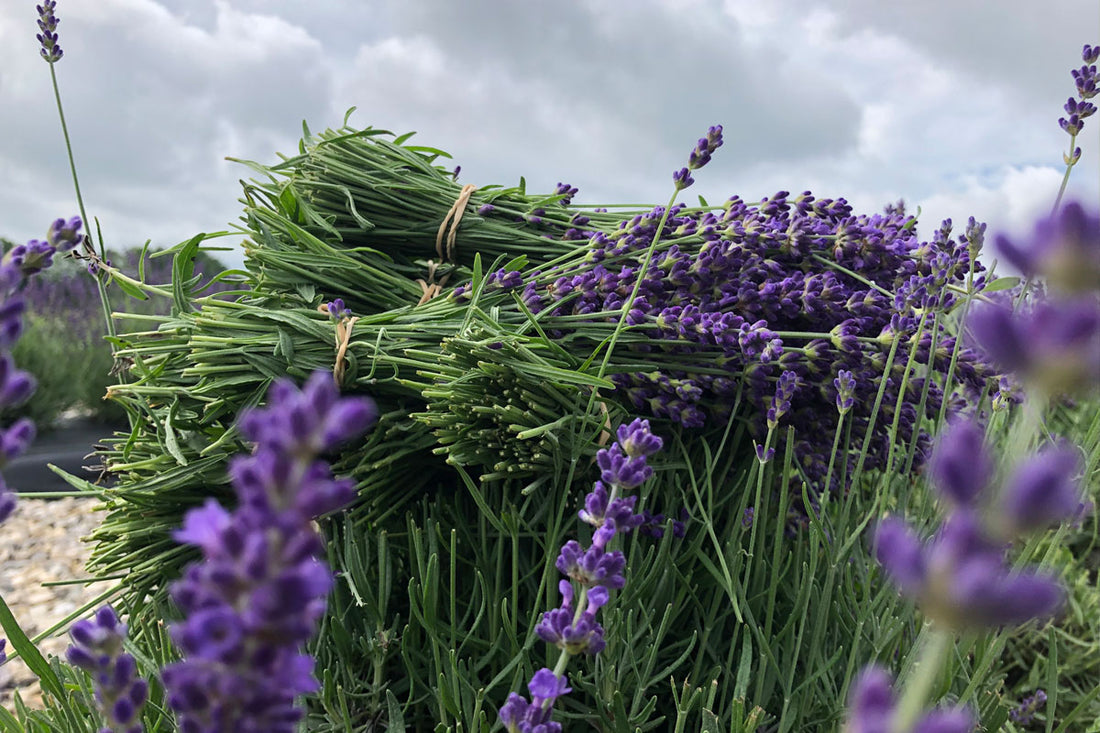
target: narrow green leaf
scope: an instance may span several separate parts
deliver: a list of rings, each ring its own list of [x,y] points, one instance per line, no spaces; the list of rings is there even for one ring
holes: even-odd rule
[[[187,281],[193,277],[195,258],[199,250],[199,246],[205,237],[205,233],[200,233],[179,247],[173,258],[172,277],[174,307],[177,313],[187,313],[193,311],[189,292],[186,285]]]
[[[996,292],[1006,290],[1016,286],[1020,281],[1020,277],[1003,277],[995,280],[986,286],[982,291],[984,293]]]
[[[65,700],[64,691],[61,682],[39,650],[31,641],[17,621],[1,595],[0,598],[0,624],[13,648],[40,680],[41,686],[58,700]]]
[[[398,731],[402,732],[406,730],[406,726],[400,704],[393,692],[387,689],[386,694],[388,721],[386,730],[389,732]]]

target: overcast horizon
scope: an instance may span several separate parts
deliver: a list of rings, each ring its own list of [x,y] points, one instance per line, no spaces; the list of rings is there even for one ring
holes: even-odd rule
[[[996,229],[1019,233],[1050,208],[1061,180],[1069,138],[1057,125],[1084,43],[1100,43],[1100,5],[1095,0],[1003,1],[992,14],[987,2],[880,3],[875,0],[756,2],[749,0],[640,0],[625,7],[595,0],[519,3],[387,0],[371,3],[275,0],[59,0],[61,60],[56,67],[88,214],[99,219],[109,247],[170,246],[203,231],[226,229],[239,215],[239,180],[252,172],[225,157],[271,162],[296,149],[303,119],[314,131],[339,125],[348,107],[357,106],[352,125],[418,132],[417,142],[447,150],[462,167],[462,183],[511,185],[525,176],[530,191],[549,191],[561,180],[581,189],[575,203],[664,203],[671,192],[671,176],[709,125],[724,124],[726,143],[689,192],[716,203],[735,193],[753,201],[781,189],[846,199],[867,214],[901,198],[920,215],[925,237],[948,215],[961,227],[971,214]],[[18,242],[43,235],[52,219],[77,213],[46,63],[38,56],[34,1],[0,0],[0,235]],[[1068,196],[1096,203],[1100,196],[1100,116],[1087,119]],[[217,254],[226,264],[240,264],[240,252]]]

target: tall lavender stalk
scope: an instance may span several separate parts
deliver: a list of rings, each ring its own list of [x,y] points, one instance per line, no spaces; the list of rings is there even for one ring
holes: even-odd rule
[[[599,609],[608,603],[611,589],[621,589],[624,585],[625,557],[621,551],[608,549],[613,538],[639,527],[646,519],[644,514],[634,512],[637,495],[624,496],[625,492],[635,489],[651,477],[653,469],[647,465],[647,458],[662,448],[662,440],[651,432],[648,420],[636,420],[617,429],[617,443],[597,453],[597,464],[601,470],[601,478],[585,498],[584,507],[578,514],[581,520],[595,528],[590,546],[586,548],[574,540],[567,541],[560,550],[555,566],[566,578],[560,581],[561,606],[544,613],[536,628],[537,636],[561,650],[555,669],[541,668],[529,682],[530,701],[513,691],[499,712],[499,718],[509,733],[560,733],[561,725],[550,720],[554,700],[571,691],[564,674],[570,657],[579,654],[596,655],[605,648],[604,630],[596,617]]]

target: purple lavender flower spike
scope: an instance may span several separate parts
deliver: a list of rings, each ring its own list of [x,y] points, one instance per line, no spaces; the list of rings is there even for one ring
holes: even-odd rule
[[[1034,694],[1022,700],[1019,706],[1011,711],[1009,715],[1010,719],[1019,724],[1025,726],[1031,723],[1035,715],[1038,711],[1047,701],[1047,696],[1044,690],[1038,688]]]
[[[147,700],[148,688],[146,680],[137,677],[136,662],[122,649],[127,630],[108,605],[97,610],[93,620],[79,620],[69,630],[74,643],[67,650],[66,657],[70,663],[90,673],[95,684],[96,698],[109,725],[106,730],[116,733],[140,733],[143,729],[140,719],[141,710]]]
[[[778,424],[779,419],[791,408],[790,400],[799,387],[797,374],[786,369],[777,381],[775,393],[771,399],[766,415],[768,429],[773,430]]]
[[[39,16],[38,24],[40,31],[37,38],[41,46],[40,52],[43,58],[51,64],[62,59],[63,51],[58,44],[58,35],[55,30],[60,21],[55,15],[56,0],[44,0],[42,4],[35,7]]]
[[[653,470],[647,465],[645,456],[631,457],[625,454],[618,443],[612,445],[610,449],[602,450],[597,453],[597,464],[601,470],[601,479],[605,484],[618,486],[622,489],[626,490],[638,487],[652,476]]]
[[[19,245],[11,249],[7,256],[7,260],[12,264],[18,267],[24,278],[28,277],[50,267],[52,263],[52,256],[56,253],[56,249],[47,242],[39,240],[30,240],[24,245]]]
[[[258,444],[253,455],[235,458],[229,471],[238,495],[238,508],[231,513],[212,500],[188,513],[175,539],[201,548],[205,560],[189,566],[171,590],[173,599],[187,618],[170,629],[173,640],[185,658],[165,668],[162,674],[170,705],[177,713],[181,730],[211,731],[235,729],[293,733],[303,712],[293,704],[297,696],[317,690],[312,658],[302,651],[324,611],[325,598],[333,583],[331,571],[318,559],[325,547],[311,523],[313,516],[340,508],[355,496],[353,482],[333,479],[329,467],[315,456],[364,431],[376,413],[373,403],[360,398],[341,398],[329,374],[317,371],[300,390],[287,380],[276,381],[269,390],[267,407],[241,416],[241,433]]]
[[[852,372],[848,370],[838,370],[837,377],[834,381],[834,386],[837,391],[836,403],[838,412],[843,415],[850,411],[854,404],[855,379]]]
[[[849,700],[849,716],[844,729],[844,733],[892,733],[895,729],[893,722],[896,704],[892,676],[882,668],[873,665],[864,669],[854,685]],[[972,714],[963,708],[929,710],[910,728],[910,733],[969,733],[974,730],[976,723]]]
[[[994,469],[993,460],[985,444],[984,432],[980,426],[968,420],[958,420],[951,423],[939,436],[929,461],[929,472],[936,489],[957,506],[971,506],[992,478]]]
[[[973,310],[967,323],[980,347],[993,362],[1003,369],[1019,374],[1024,380],[1055,394],[1083,390],[1100,383],[1100,303],[1093,297],[1083,296],[1070,300],[1051,300],[1039,303],[1030,310],[1015,314],[1005,305],[987,305]]]
[[[36,382],[30,374],[15,367],[13,359],[7,354],[0,354],[0,408],[15,407],[24,403],[33,393],[36,387]]]
[[[1044,450],[1028,458],[1015,471],[1002,492],[1000,505],[1001,513],[1006,519],[1012,534],[1019,534],[1059,524],[1082,513],[1085,508],[1085,497],[1079,480],[1076,480],[1081,468],[1077,452],[1068,445]]]
[[[21,418],[6,429],[0,430],[0,468],[14,458],[24,453],[33,441],[36,434],[36,429],[33,421],[27,418]]]
[[[995,247],[1003,258],[1026,276],[1044,278],[1054,290],[1064,294],[1100,292],[1100,213],[1086,210],[1079,202],[1069,202],[1053,215],[1037,222],[1029,239],[1023,242],[1017,242],[1004,235],[995,237]]]
[[[564,676],[559,678],[549,668],[541,668],[533,677],[527,686],[533,700],[529,703],[516,693],[511,693],[506,704],[498,712],[500,719],[509,733],[561,733],[561,725],[549,720],[553,703],[557,698],[571,691]]]
[[[642,457],[653,455],[661,449],[663,445],[662,439],[651,432],[649,421],[637,418],[627,425],[620,425],[616,432],[618,442],[623,452],[631,458]]]
[[[696,146],[689,156],[689,169],[694,170],[700,169],[707,164],[711,160],[711,156],[715,150],[723,144],[722,133],[723,129],[721,125],[717,125],[709,128],[706,137],[699,139]]]
[[[26,302],[22,297],[14,296],[0,304],[0,349],[7,350],[11,348],[23,333],[23,314],[26,309]]]

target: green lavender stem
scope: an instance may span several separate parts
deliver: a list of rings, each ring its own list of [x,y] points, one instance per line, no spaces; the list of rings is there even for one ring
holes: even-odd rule
[[[56,73],[54,66],[55,62],[50,61],[49,66],[52,86],[61,126],[76,197],[81,217],[88,232],[86,236],[91,237],[91,222],[87,216],[81,193],[71,142],[63,109]],[[105,320],[108,335],[112,338],[116,336],[114,323],[111,317],[111,308],[108,294],[102,279],[96,274],[95,278],[100,296],[102,312]],[[105,262],[106,258],[105,251],[101,237],[99,237],[100,259]]]

